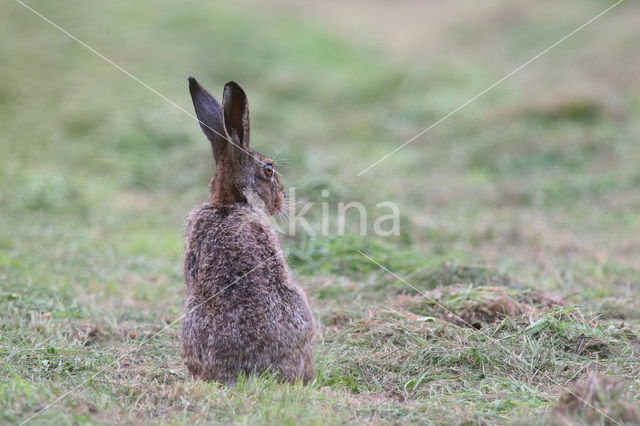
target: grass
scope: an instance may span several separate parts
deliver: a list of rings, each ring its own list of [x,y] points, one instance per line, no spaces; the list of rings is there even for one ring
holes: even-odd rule
[[[394,237],[360,236],[355,216],[349,219],[345,236],[280,236],[288,261],[309,293],[320,326],[314,355],[319,378],[309,386],[278,384],[272,377],[244,378],[233,388],[190,380],[179,354],[179,318],[184,307],[181,268],[183,220],[190,209],[207,198],[207,182],[214,170],[207,143],[191,119],[13,2],[2,4],[0,94],[0,412],[1,422],[17,424],[38,413],[32,423],[239,423],[308,424],[373,423],[614,423],[636,423],[640,381],[640,267],[640,199],[638,188],[640,89],[630,64],[638,62],[636,23],[640,8],[627,2],[359,178],[355,174],[610,5],[605,1],[571,1],[566,4],[512,4],[501,0],[478,12],[472,3],[462,9],[408,3],[400,9],[384,2],[349,5],[301,5],[283,0],[268,6],[248,0],[239,5],[159,2],[68,3],[66,8],[38,0],[28,4],[191,112],[185,76],[194,75],[217,96],[226,80],[235,79],[247,89],[251,104],[253,145],[265,155],[286,157],[282,183],[296,187],[299,199],[316,203],[306,218],[319,228],[322,203],[361,201],[371,218],[384,213],[374,207],[380,201],[393,200],[401,210],[401,234]],[[403,280],[384,271],[357,252],[364,252]],[[66,392],[70,395],[41,411]]]

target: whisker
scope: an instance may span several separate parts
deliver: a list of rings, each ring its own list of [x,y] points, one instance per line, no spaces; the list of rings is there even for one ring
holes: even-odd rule
[[[272,160],[275,162],[280,154],[284,148],[280,148],[280,149],[274,156]]]

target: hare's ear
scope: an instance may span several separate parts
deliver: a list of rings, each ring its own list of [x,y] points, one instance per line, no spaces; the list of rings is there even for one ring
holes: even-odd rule
[[[215,161],[217,161],[226,146],[228,135],[226,134],[223,122],[223,114],[222,109],[218,101],[199,84],[194,77],[189,77],[189,89],[200,126],[205,135],[211,142]]]
[[[250,124],[248,100],[242,88],[237,83],[230,81],[224,87],[223,99],[224,125],[227,133],[239,147],[246,151],[249,149],[249,142]]]

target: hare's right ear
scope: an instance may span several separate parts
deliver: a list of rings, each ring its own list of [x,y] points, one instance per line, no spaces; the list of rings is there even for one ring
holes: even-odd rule
[[[189,77],[189,89],[200,126],[205,135],[211,141],[215,161],[217,162],[226,145],[229,138],[225,131],[222,108],[216,99],[201,86],[194,77]]]

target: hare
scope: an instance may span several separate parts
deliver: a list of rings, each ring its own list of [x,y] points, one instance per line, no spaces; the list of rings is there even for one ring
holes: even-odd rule
[[[249,111],[247,98],[242,88],[234,82],[228,82],[224,87],[222,107],[194,78],[189,77],[189,89],[201,128],[211,143],[217,171],[210,183],[211,201],[193,209],[187,219],[185,240],[184,271],[187,297],[182,333],[182,353],[186,366],[193,377],[234,385],[239,374],[249,375],[272,371],[281,380],[292,382],[300,380],[306,383],[316,377],[312,361],[312,348],[316,326],[305,292],[292,278],[275,232],[268,222],[268,217],[284,209],[284,189],[276,174],[273,161],[249,147]]]

